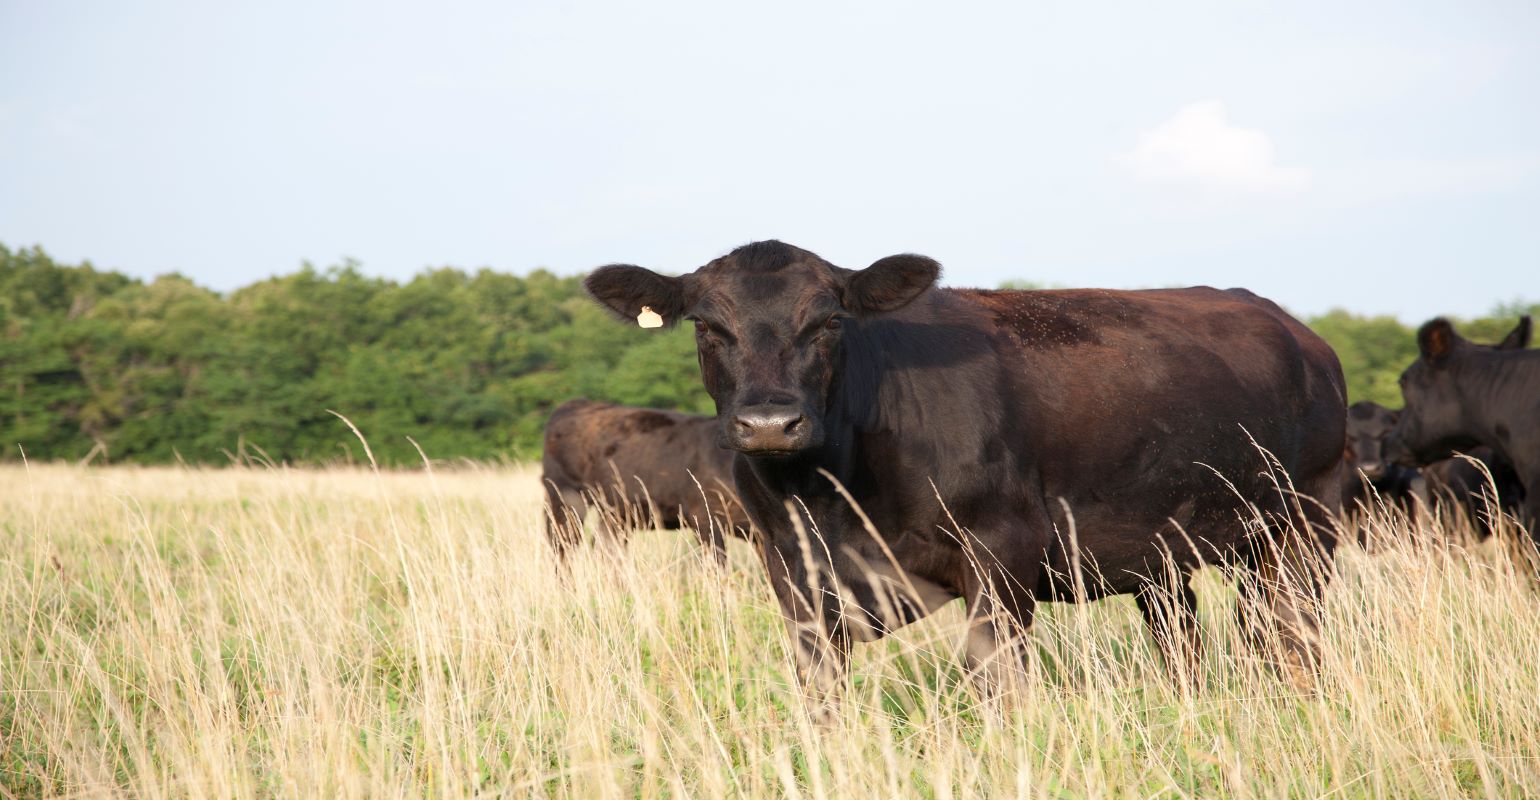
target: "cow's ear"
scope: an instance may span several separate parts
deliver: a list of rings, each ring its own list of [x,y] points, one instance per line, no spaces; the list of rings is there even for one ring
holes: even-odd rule
[[[902,254],[881,258],[865,269],[852,273],[844,284],[843,305],[855,314],[881,313],[897,310],[908,304],[934,284],[940,273],[940,264],[933,259],[915,254]]]
[[[1444,361],[1455,349],[1462,340],[1451,324],[1447,319],[1440,317],[1426,323],[1418,330],[1417,341],[1421,357],[1430,363],[1436,365]]]
[[[1495,347],[1499,350],[1522,350],[1528,347],[1531,339],[1532,331],[1531,316],[1525,315],[1520,320],[1517,326],[1500,342]]]
[[[655,327],[638,318],[648,309],[659,316],[663,325],[672,326],[680,319],[685,309],[683,279],[661,275],[642,267],[631,265],[609,265],[597,269],[584,280],[584,286],[590,295],[624,321],[640,323],[647,327]]]

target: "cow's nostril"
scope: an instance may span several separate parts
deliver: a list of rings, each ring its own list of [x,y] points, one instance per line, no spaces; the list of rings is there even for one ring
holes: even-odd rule
[[[784,433],[789,434],[794,434],[802,427],[805,420],[805,416],[799,415],[785,424],[783,428]]]

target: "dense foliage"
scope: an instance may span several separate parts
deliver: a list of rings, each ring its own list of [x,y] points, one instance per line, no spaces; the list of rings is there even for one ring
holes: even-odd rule
[[[88,265],[59,265],[38,248],[15,250],[0,246],[0,458],[81,459],[88,456],[115,461],[221,463],[237,457],[313,463],[364,457],[355,439],[330,410],[345,415],[364,432],[382,463],[418,462],[414,441],[435,458],[522,458],[537,454],[544,417],[561,401],[578,396],[705,412],[712,406],[699,384],[691,336],[684,328],[642,335],[613,320],[582,295],[578,279],[537,271],[522,277],[484,270],[435,269],[402,283],[364,276],[352,262],[320,271],[310,266],[221,295],[174,274],[144,282]],[[1341,354],[1353,398],[1400,405],[1396,377],[1415,354],[1412,331],[1391,317],[1365,318],[1336,310],[1311,322]],[[1495,340],[1511,328],[1521,307],[1511,306],[1461,327],[1472,339]]]

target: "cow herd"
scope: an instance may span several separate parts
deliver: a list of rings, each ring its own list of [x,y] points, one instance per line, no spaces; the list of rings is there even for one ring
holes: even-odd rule
[[[958,597],[966,602],[968,670],[987,691],[1001,686],[1038,603],[1131,594],[1175,671],[1187,674],[1200,644],[1189,576],[1202,565],[1217,565],[1238,577],[1242,628],[1292,676],[1307,675],[1317,655],[1318,603],[1329,579],[1344,497],[1414,497],[1435,480],[1455,486],[1444,458],[1482,446],[1510,506],[1534,518],[1540,490],[1540,352],[1527,350],[1528,322],[1496,348],[1467,343],[1440,319],[1419,332],[1420,357],[1402,379],[1407,407],[1398,413],[1360,404],[1348,411],[1339,359],[1322,339],[1270,301],[1240,289],[990,291],[938,288],[939,264],[921,255],[895,255],[853,271],[779,241],[751,243],[677,278],[627,264],[602,267],[585,279],[590,296],[623,319],[647,328],[684,322],[694,327],[702,383],[718,409],[713,418],[574,400],[558,409],[547,428],[544,460],[548,535],[560,554],[579,540],[587,508],[598,506],[600,538],[614,540],[631,527],[690,527],[719,553],[726,535],[752,541],[789,627],[803,677],[815,688],[838,682],[852,641],[874,640]]]
[[[1540,351],[1526,349],[1532,331],[1527,316],[1505,340],[1494,347],[1472,343],[1460,336],[1446,319],[1436,319],[1422,326],[1417,335],[1419,357],[1403,372],[1400,381],[1405,404],[1385,444],[1387,459],[1410,465],[1430,465],[1459,452],[1485,447],[1502,470],[1511,476],[1510,496],[1520,518],[1532,533],[1540,533]]]
[[[1438,509],[1463,515],[1484,533],[1491,531],[1496,513],[1521,516],[1526,493],[1509,453],[1510,448],[1499,449],[1470,434],[1442,445],[1442,450],[1429,449],[1424,455],[1426,462],[1401,451],[1393,461],[1388,450],[1402,414],[1370,401],[1359,401],[1348,408],[1346,455],[1349,467],[1344,474],[1343,501],[1345,510],[1374,508],[1379,502],[1415,513]],[[1490,346],[1467,344],[1468,348],[1492,351],[1522,351],[1528,347],[1532,331],[1530,318],[1525,316],[1501,342]],[[1490,400],[1474,376],[1467,376],[1469,404],[1473,409]],[[1439,413],[1418,407],[1421,414]]]

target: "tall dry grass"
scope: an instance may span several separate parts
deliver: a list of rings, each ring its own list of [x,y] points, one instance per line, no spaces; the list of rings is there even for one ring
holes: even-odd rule
[[[716,566],[687,533],[637,533],[625,551],[581,550],[562,579],[540,535],[537,473],[520,467],[375,475],[363,470],[0,467],[0,793],[6,796],[281,797],[513,796],[1074,797],[1540,796],[1540,604],[1531,580],[1499,546],[1446,545],[1461,524],[1378,516],[1376,554],[1344,547],[1326,611],[1319,691],[1302,693],[1281,682],[1241,645],[1233,620],[1234,591],[1215,573],[1198,581],[1206,652],[1199,691],[1186,693],[1172,682],[1131,601],[1046,606],[1036,623],[1024,681],[1007,703],[979,703],[959,671],[963,616],[956,607],[855,652],[849,687],[831,722],[814,725],[803,710],[778,613],[752,552],[734,541],[728,567]]]

